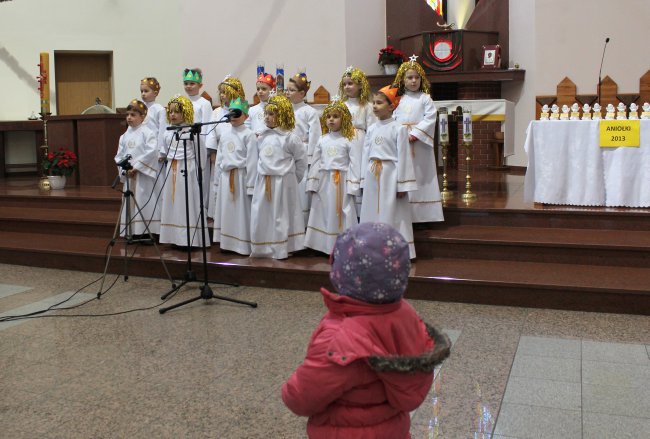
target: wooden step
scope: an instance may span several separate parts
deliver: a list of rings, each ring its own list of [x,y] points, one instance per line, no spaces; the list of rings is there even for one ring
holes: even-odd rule
[[[606,230],[535,227],[515,227],[472,225],[454,225],[442,224],[435,228],[416,231],[415,238],[418,258],[455,258],[547,262],[556,263],[641,267],[650,267],[650,231]]]
[[[650,268],[515,261],[444,258],[417,259],[413,266],[409,282],[408,297],[420,299],[500,305],[551,308],[605,312],[620,312],[650,315]],[[320,287],[329,285],[329,264],[326,256],[317,256],[310,252],[300,252],[287,260],[280,261],[244,257],[231,253],[223,253],[215,247],[208,250],[208,273],[210,280],[245,285],[284,288],[317,292]],[[0,232],[0,262],[55,268],[102,272],[109,240],[82,236],[74,239],[61,235],[50,235],[34,233]],[[133,256],[128,265],[128,273],[134,275],[165,277],[165,271],[154,247],[128,246],[127,251]],[[166,266],[176,278],[181,279],[187,270],[187,254],[162,245],[161,249]],[[123,259],[124,245],[118,242],[113,248],[109,272],[123,274],[126,270]],[[196,250],[192,253],[193,269],[202,279],[202,253]]]
[[[455,205],[444,208],[445,225],[470,225],[516,227],[562,228],[581,229],[632,230],[641,231],[648,230],[648,224],[650,220],[650,209],[583,208],[565,206],[551,206],[535,205],[537,209],[513,209],[506,206],[498,208],[492,207],[483,208],[478,201],[469,207]]]
[[[117,212],[105,210],[85,209],[73,209],[22,207],[6,207],[0,210],[0,230],[18,232],[42,232],[46,231],[51,234],[62,234],[70,237],[83,236],[109,238],[113,235],[117,219]]]

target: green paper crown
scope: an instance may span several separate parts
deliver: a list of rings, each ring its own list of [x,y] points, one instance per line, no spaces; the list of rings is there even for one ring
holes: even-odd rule
[[[201,84],[202,82],[202,77],[200,73],[199,72],[188,69],[187,68],[184,72],[183,77],[183,81],[188,81],[195,82]]]
[[[249,104],[245,99],[243,100],[240,98],[236,98],[230,102],[228,107],[230,110],[237,109],[241,110],[243,113],[248,115],[249,111]]]

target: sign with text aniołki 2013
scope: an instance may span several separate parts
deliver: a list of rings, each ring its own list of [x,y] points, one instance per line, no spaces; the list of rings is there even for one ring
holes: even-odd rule
[[[600,147],[604,148],[621,147],[640,147],[640,125],[639,120],[600,120]]]

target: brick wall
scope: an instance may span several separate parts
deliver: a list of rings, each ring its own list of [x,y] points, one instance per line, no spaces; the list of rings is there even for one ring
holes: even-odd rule
[[[472,165],[474,169],[484,168],[495,165],[497,161],[494,148],[491,143],[494,136],[494,131],[500,131],[501,123],[497,121],[491,122],[474,121],[473,128]],[[466,171],[466,148],[459,143],[457,161],[459,170]],[[458,139],[462,139],[462,124],[458,124]]]

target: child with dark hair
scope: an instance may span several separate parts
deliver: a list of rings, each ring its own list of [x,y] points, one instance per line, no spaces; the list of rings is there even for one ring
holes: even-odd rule
[[[308,416],[307,433],[310,438],[367,438],[410,439],[410,412],[416,409],[424,400],[432,384],[435,366],[443,361],[449,354],[451,343],[446,335],[422,321],[412,306],[402,298],[406,288],[410,269],[409,246],[399,232],[385,223],[365,223],[353,227],[338,236],[332,255],[330,279],[338,294],[321,289],[328,310],[311,337],[305,360],[282,387],[282,399],[289,409],[301,416]]]

